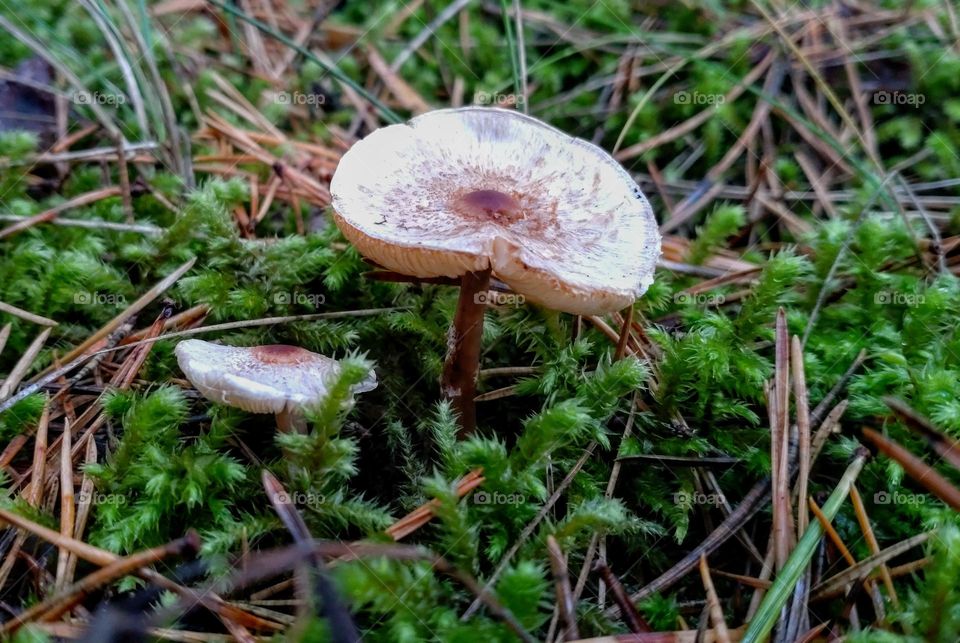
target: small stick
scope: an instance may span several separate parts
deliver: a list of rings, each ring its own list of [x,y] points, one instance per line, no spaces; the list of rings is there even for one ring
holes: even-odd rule
[[[730,643],[730,637],[721,606],[713,584],[706,558],[703,554],[701,554],[699,567],[702,581],[707,595],[707,602],[711,620],[714,626],[715,640],[719,643]]]
[[[506,377],[522,377],[536,374],[542,370],[538,367],[524,367],[499,367],[484,369],[478,372],[478,379],[484,379],[501,376]]]
[[[163,330],[167,331],[173,328],[178,328],[182,327],[189,328],[200,321],[204,319],[211,309],[208,304],[200,304],[172,316],[164,321]],[[133,332],[120,340],[119,344],[124,345],[144,339],[151,331],[151,327],[147,327]]]
[[[460,437],[468,436],[476,429],[475,398],[477,374],[479,367],[484,316],[486,305],[483,295],[489,288],[491,269],[463,274],[457,308],[447,339],[447,354],[441,379],[441,392],[444,398],[450,401],[459,418]]]
[[[936,256],[939,270],[943,275],[949,272],[944,251],[942,238],[938,229],[934,223],[930,218],[928,213],[906,180],[898,173],[897,178],[903,189],[906,194],[916,208],[931,234],[931,249]]]
[[[487,402],[510,397],[516,394],[517,389],[517,385],[510,385],[475,396],[474,403]]]
[[[131,342],[121,346],[99,350],[87,356],[89,358],[123,349],[128,347],[152,343],[163,340],[215,332],[273,325],[302,321],[312,321],[320,319],[334,319],[354,317],[361,317],[393,312],[405,309],[401,307],[388,307],[347,311],[341,311],[326,313],[314,313],[299,315],[279,316],[248,320],[243,320],[187,329]],[[0,406],[0,411],[5,410]]]
[[[882,621],[886,619],[886,613],[883,598],[880,592],[878,583],[872,577],[864,580],[863,584],[869,594],[874,607],[875,615],[878,621]],[[853,502],[855,512],[861,525],[866,518],[865,510],[861,503]],[[857,593],[857,589],[851,592],[847,591],[848,600]],[[856,500],[862,500],[858,495]],[[883,570],[887,569],[884,563]]]
[[[579,638],[579,633],[576,618],[576,609],[571,590],[566,557],[553,535],[548,535],[546,541],[555,587],[558,610],[566,625],[563,635],[565,640],[569,641]]]

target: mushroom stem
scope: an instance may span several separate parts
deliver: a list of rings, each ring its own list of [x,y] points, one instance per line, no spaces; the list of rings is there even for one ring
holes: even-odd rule
[[[307,434],[305,417],[296,410],[285,409],[276,414],[276,418],[278,429],[284,433],[294,433]]]
[[[471,434],[476,426],[475,406],[474,401],[479,364],[486,297],[490,282],[491,269],[469,273],[462,276],[457,309],[448,334],[448,348],[441,381],[441,392],[445,399],[450,400],[459,417],[461,437]]]

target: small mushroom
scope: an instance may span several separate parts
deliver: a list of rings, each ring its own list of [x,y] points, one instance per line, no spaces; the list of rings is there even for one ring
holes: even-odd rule
[[[233,347],[190,338],[179,343],[175,349],[178,364],[188,379],[207,399],[255,413],[272,413],[276,415],[278,427],[283,431],[303,430],[302,409],[319,402],[327,395],[329,386],[338,376],[341,364],[336,360],[292,345],[269,345],[250,347]],[[377,387],[375,376],[371,373],[369,378],[354,387],[354,393],[366,392]]]
[[[344,153],[330,185],[337,226],[362,254],[391,271],[418,278],[459,277],[461,288],[457,311],[451,328],[441,390],[459,412],[462,430],[469,433],[475,426],[473,402],[486,296],[492,275],[529,300],[558,311],[592,316],[628,307],[652,284],[656,260],[660,253],[660,234],[650,206],[631,176],[604,150],[520,113],[494,108],[469,107],[431,111],[402,124],[377,129]]]

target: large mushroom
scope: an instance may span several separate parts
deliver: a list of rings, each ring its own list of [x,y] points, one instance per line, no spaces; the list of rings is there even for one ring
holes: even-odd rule
[[[269,345],[250,347],[233,347],[195,339],[181,341],[174,350],[179,366],[193,386],[209,400],[259,414],[272,413],[276,415],[278,427],[284,432],[303,431],[302,409],[323,401],[340,372],[340,363],[336,360],[296,346],[284,345]],[[376,377],[371,373],[370,377],[353,388],[355,394],[376,388]]]
[[[632,177],[605,151],[521,113],[493,108],[469,107],[428,112],[403,124],[387,126],[371,133],[344,154],[330,184],[337,226],[364,256],[391,271],[418,278],[460,278],[458,307],[448,339],[448,352],[441,383],[442,394],[453,402],[465,433],[473,430],[475,422],[473,402],[486,297],[492,275],[530,301],[558,311],[592,316],[628,307],[651,285],[661,237],[649,204]]]

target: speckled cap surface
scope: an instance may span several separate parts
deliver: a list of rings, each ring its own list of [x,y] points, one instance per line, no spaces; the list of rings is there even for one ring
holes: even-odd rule
[[[493,108],[471,107],[428,112],[405,123],[379,128],[344,153],[330,186],[337,225],[362,254],[388,269],[415,277],[461,276],[467,272],[492,268],[493,275],[529,299],[556,310],[581,314],[598,314],[623,308],[633,303],[652,283],[656,260],[660,253],[660,235],[650,205],[631,176],[605,150],[517,112]]]

